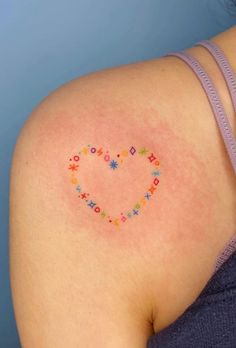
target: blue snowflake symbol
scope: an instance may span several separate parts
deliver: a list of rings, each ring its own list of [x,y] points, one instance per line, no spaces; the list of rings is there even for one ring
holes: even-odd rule
[[[112,160],[109,165],[110,165],[110,166],[113,170],[117,168],[118,166],[118,162],[114,160]]]

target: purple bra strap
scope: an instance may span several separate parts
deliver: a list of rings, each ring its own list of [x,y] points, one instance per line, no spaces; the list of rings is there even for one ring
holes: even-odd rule
[[[218,271],[218,270],[221,266],[236,250],[236,232],[234,235],[226,245],[223,250],[217,258],[216,262],[215,267],[214,273]]]
[[[228,87],[231,97],[235,112],[236,112],[236,76],[228,60],[221,49],[212,41],[208,40],[204,40],[196,44],[195,46],[202,46],[208,50],[216,61],[224,77]]]
[[[189,65],[189,66],[195,73],[199,79],[206,93],[214,113],[214,115],[222,135],[233,166],[234,171],[236,174],[236,142],[229,122],[223,105],[221,101],[217,91],[212,81],[206,72],[197,60],[186,52],[171,52],[165,56],[175,56],[181,59]],[[231,238],[226,245],[223,250],[217,258],[213,275],[220,267],[236,250],[236,232]],[[234,80],[231,84],[233,88],[235,84]],[[231,91],[233,90],[231,87]]]
[[[223,105],[221,101],[217,91],[211,79],[196,58],[192,57],[191,55],[186,52],[170,52],[165,56],[175,56],[181,59],[186,62],[189,66],[195,73],[200,81],[205,91],[213,110],[215,118],[219,127],[221,133],[227,150],[235,173],[236,175],[236,140],[234,137],[232,129],[228,119]]]

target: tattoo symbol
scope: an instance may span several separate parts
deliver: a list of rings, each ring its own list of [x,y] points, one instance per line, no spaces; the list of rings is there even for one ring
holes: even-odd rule
[[[118,167],[118,163],[114,160],[112,160],[109,165],[110,165],[110,166],[113,170],[117,168]]]
[[[80,165],[70,164],[69,166],[69,170],[73,171],[77,171],[77,170],[79,166]]]
[[[156,176],[160,176],[160,172],[159,171],[155,171],[151,173],[153,174],[151,175]]]
[[[98,156],[101,156],[103,154],[102,149],[101,147],[97,152]]]
[[[149,200],[151,196],[149,193],[146,193],[145,195],[145,199],[146,197],[148,201]]]
[[[82,200],[83,199],[87,198],[88,194],[84,193],[82,193],[81,196]]]
[[[101,215],[103,218],[106,216],[106,213],[103,211],[102,210]]]
[[[153,185],[158,185],[159,181],[158,177],[157,179],[156,177],[153,182],[155,184]]]
[[[152,162],[153,162],[156,158],[152,152],[150,156],[148,156],[149,161]]]
[[[88,149],[86,148],[84,148],[82,149],[83,153],[87,155],[88,151]]]
[[[132,146],[129,151],[132,155],[134,155],[136,151],[136,149]]]
[[[151,193],[152,195],[156,189],[156,186],[155,188],[152,184],[151,187],[150,186],[149,190]]]
[[[91,200],[90,201],[87,205],[91,207],[92,208],[97,204]]]
[[[140,149],[138,153],[142,155],[146,155],[148,152],[148,150],[144,147]]]
[[[76,188],[77,191],[80,192],[81,192],[81,188],[79,184]]]

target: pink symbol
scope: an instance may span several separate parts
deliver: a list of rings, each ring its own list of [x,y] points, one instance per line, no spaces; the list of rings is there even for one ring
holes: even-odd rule
[[[110,161],[110,155],[108,154],[107,153],[104,157],[104,159],[106,162]]]
[[[133,156],[136,151],[134,147],[132,146],[129,151]]]
[[[148,159],[151,161],[149,162],[154,162],[152,161],[156,160],[156,158],[152,152],[150,156],[148,156]]]

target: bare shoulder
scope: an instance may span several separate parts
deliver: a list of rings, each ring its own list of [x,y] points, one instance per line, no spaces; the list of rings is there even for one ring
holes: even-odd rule
[[[17,323],[24,347],[41,347],[44,340],[46,347],[65,347],[65,340],[68,348],[79,344],[88,347],[143,347],[152,330],[158,331],[177,318],[198,295],[213,272],[215,259],[219,251],[232,234],[235,224],[232,207],[234,195],[230,193],[232,182],[216,183],[214,171],[221,161],[221,151],[211,117],[211,110],[191,75],[180,63],[161,59],[104,70],[72,81],[54,92],[37,106],[23,128],[16,146],[12,164],[11,181],[10,217],[11,278]],[[191,99],[183,93],[186,83],[193,86]],[[199,110],[204,110],[206,117],[204,121],[197,117]],[[207,137],[212,139],[212,145],[207,148]],[[221,169],[218,177],[223,177],[226,173]],[[225,233],[226,218],[229,229]]]

